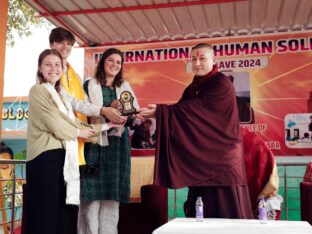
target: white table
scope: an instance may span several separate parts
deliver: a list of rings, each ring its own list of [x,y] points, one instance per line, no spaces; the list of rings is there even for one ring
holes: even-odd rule
[[[268,221],[264,224],[260,224],[258,220],[234,219],[206,219],[202,222],[198,222],[193,218],[176,218],[160,227],[153,232],[153,234],[312,234],[312,226],[308,222],[304,221]]]

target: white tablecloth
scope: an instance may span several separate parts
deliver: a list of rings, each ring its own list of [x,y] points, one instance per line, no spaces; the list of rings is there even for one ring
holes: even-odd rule
[[[196,220],[192,218],[176,218],[155,230],[152,234],[312,234],[312,226],[308,222],[302,221],[268,221],[264,224],[260,224],[258,220],[234,219],[206,219],[202,222],[196,222]]]

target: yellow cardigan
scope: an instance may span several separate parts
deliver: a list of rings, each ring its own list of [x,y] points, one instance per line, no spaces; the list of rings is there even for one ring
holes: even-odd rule
[[[96,142],[100,132],[101,132],[101,125],[93,125],[91,126],[81,122],[76,119],[77,122],[72,121],[69,117],[60,112],[56,104],[46,88],[39,84],[35,84],[30,90],[29,97],[29,115],[27,133],[27,153],[26,160],[29,161],[35,158],[44,151],[61,148],[64,148],[64,144],[63,140],[73,140],[78,137],[78,133],[77,129],[83,125],[94,129],[96,133],[91,141]]]

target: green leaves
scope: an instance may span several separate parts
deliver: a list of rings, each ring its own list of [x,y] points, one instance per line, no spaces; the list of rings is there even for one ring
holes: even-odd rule
[[[15,43],[15,40],[17,36],[21,38],[30,36],[32,33],[31,28],[32,26],[39,27],[45,26],[46,27],[51,27],[51,25],[46,19],[42,18],[35,17],[35,11],[30,7],[23,2],[23,0],[8,0],[8,7],[7,30],[7,46],[13,47]]]
[[[14,159],[19,160],[25,160],[26,158],[26,150],[23,150],[22,152],[15,154],[14,155]]]

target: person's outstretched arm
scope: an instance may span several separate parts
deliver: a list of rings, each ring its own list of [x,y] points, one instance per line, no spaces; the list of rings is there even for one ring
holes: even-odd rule
[[[122,123],[125,121],[118,110],[114,108],[110,107],[102,107],[91,103],[88,98],[81,100],[78,99],[69,94],[66,90],[62,88],[60,94],[68,100],[71,105],[73,109],[73,111],[78,112],[84,115],[89,116],[98,116],[103,115],[108,119],[115,123]]]

